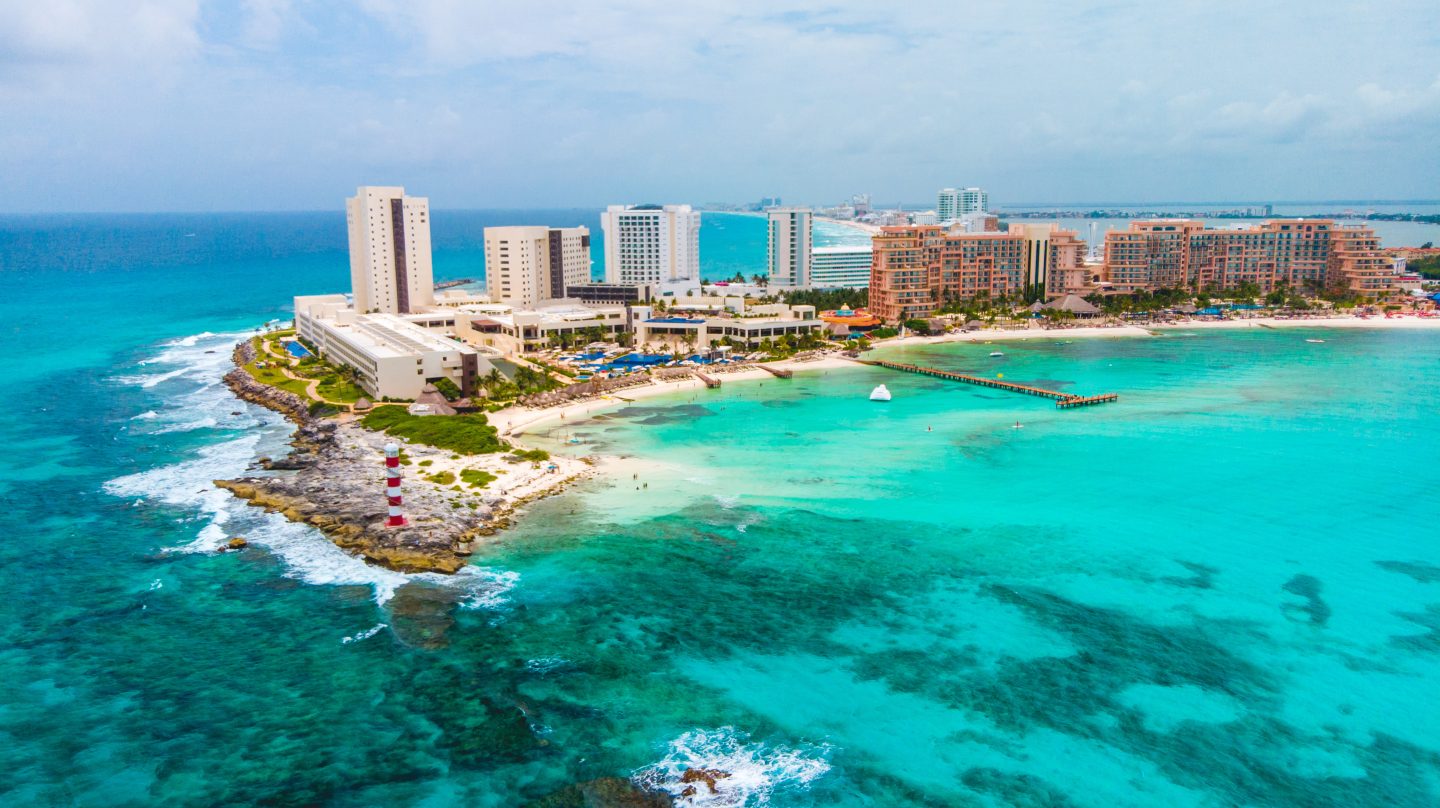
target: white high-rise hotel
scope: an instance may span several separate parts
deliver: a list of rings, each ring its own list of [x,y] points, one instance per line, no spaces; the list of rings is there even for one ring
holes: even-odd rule
[[[590,232],[586,227],[554,228],[542,226],[486,227],[484,233],[487,289],[490,301],[525,308],[532,307],[543,301],[564,298],[567,286],[585,283],[590,280]]]
[[[359,188],[355,197],[347,199],[346,206],[354,308],[357,313],[409,313],[433,305],[433,275],[427,198],[405,196],[403,187],[365,186]]]
[[[936,210],[936,220],[941,223],[959,220],[963,215],[988,210],[988,195],[983,189],[975,187],[961,189],[949,188],[942,189],[938,195]]]
[[[671,281],[699,279],[699,242],[700,214],[687,205],[610,205],[602,215],[602,226],[605,244],[605,278],[609,283],[663,283]]]
[[[768,221],[768,266],[769,284],[781,288],[802,288],[810,285],[810,272],[812,248],[812,212],[807,207],[771,208],[767,213]]]

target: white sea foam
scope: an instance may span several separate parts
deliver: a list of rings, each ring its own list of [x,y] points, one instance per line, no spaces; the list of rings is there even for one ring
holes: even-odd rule
[[[160,353],[140,364],[177,364],[181,367],[149,377],[165,376],[194,383],[193,389],[168,397],[165,405],[134,417],[148,426],[147,434],[160,435],[206,428],[252,429],[240,436],[200,448],[192,458],[116,478],[103,486],[114,497],[136,497],[138,504],[161,504],[191,512],[204,522],[191,542],[170,549],[174,552],[213,553],[236,534],[276,555],[285,566],[285,575],[319,586],[370,586],[378,603],[386,602],[409,580],[421,579],[456,588],[464,608],[489,609],[502,605],[520,577],[515,573],[469,566],[452,576],[430,573],[407,575],[367,563],[345,552],[313,528],[248,506],[212,482],[244,474],[258,455],[283,453],[288,428],[279,416],[239,401],[219,381],[230,365],[230,346],[246,333],[224,334],[203,333],[162,344]]]
[[[568,660],[562,657],[556,656],[550,656],[527,660],[526,667],[527,672],[542,674],[546,674],[566,666],[570,664]]]
[[[739,495],[734,495],[712,494],[713,498],[722,509],[730,510],[736,508],[740,503],[740,499]]]
[[[713,730],[693,730],[670,742],[666,756],[660,761],[635,773],[633,780],[642,787],[665,792],[674,797],[676,806],[716,808],[742,808],[768,805],[776,790],[804,788],[830,770],[830,747],[826,745],[803,751],[784,747],[748,742],[748,736],[732,727],[723,727]],[[700,769],[726,776],[714,778],[714,789],[702,779],[684,783],[685,771]]]
[[[449,585],[459,586],[467,595],[461,602],[461,607],[469,609],[494,609],[508,602],[507,594],[518,584],[520,577],[518,572],[475,566],[467,566],[458,571],[454,576],[442,576],[435,574],[429,574],[430,580],[438,580]]]
[[[191,542],[167,549],[177,552],[215,552],[233,535],[243,535],[250,544],[269,550],[283,561],[287,575],[313,585],[354,585],[372,587],[377,603],[389,601],[398,587],[416,578],[457,589],[464,608],[495,608],[506,602],[505,594],[519,582],[518,573],[469,566],[452,576],[431,573],[409,575],[374,566],[344,552],[317,530],[253,508],[213,485],[213,480],[242,476],[259,454],[282,454],[288,431],[282,417],[239,401],[218,381],[230,364],[230,345],[245,334],[215,334],[207,333],[165,343],[160,353],[146,364],[181,364],[180,372],[196,387],[170,397],[165,406],[136,418],[154,426],[153,435],[214,427],[251,430],[241,436],[203,447],[187,460],[112,479],[104,485],[105,492],[118,497],[137,498],[136,505],[159,503],[192,513],[204,521]]]
[[[341,644],[348,644],[365,640],[370,638],[389,626],[384,623],[380,623],[365,631],[354,635],[345,637],[341,639]]]

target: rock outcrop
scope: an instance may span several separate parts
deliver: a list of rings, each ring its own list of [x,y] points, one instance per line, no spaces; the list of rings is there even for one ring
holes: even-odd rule
[[[237,368],[224,375],[223,380],[227,387],[239,398],[272,410],[299,424],[308,423],[311,419],[307,403],[299,395],[259,382],[242,368]]]
[[[408,524],[400,527],[386,526],[387,507],[383,446],[394,439],[350,423],[311,417],[301,397],[256,381],[241,367],[226,375],[225,382],[238,397],[280,413],[297,424],[291,440],[292,451],[284,458],[258,458],[256,474],[213,483],[252,505],[316,527],[340,547],[378,565],[406,573],[425,572],[454,573],[463,567],[481,539],[510,526],[513,512],[529,502],[563,489],[563,482],[524,497],[510,497],[423,482],[419,473],[404,472],[403,505]],[[450,453],[422,446],[406,446],[406,454],[415,462],[445,457]],[[235,362],[253,361],[254,349],[247,340],[235,348]]]

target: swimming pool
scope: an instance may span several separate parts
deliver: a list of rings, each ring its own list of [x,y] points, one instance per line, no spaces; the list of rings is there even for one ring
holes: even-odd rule
[[[297,358],[303,358],[311,356],[311,352],[297,341],[285,342],[285,349],[293,356]]]

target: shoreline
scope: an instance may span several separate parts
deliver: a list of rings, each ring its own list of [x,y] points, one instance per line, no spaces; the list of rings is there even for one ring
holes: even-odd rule
[[[291,395],[257,381],[238,366],[225,379],[236,397],[275,411],[295,423],[289,455],[278,461],[259,458],[258,473],[213,483],[254,505],[320,529],[333,543],[369,562],[401,572],[457,572],[485,539],[510,527],[527,504],[559,493],[573,484],[640,461],[609,455],[571,456],[558,453],[542,464],[516,460],[510,452],[463,456],[364,429],[353,415],[321,420],[296,411]],[[1082,338],[1157,337],[1168,331],[1313,328],[1440,329],[1440,318],[1346,316],[1294,319],[1263,317],[1228,320],[1189,320],[1150,326],[1127,325],[1000,329],[886,340],[875,345],[877,349],[951,343],[975,343]],[[514,405],[486,415],[488,421],[514,450],[526,450],[525,434],[666,394],[706,389],[703,380],[690,376],[672,380],[652,379],[645,384],[589,399],[541,409]],[[401,529],[384,527],[384,497],[379,489],[382,472],[382,445],[392,441],[402,446],[411,463],[404,474],[404,508],[409,524]],[[804,360],[789,359],[763,364],[800,373],[862,367],[855,360],[832,353]],[[777,378],[757,365],[715,374],[724,382],[744,383]],[[478,470],[495,476],[483,489],[454,484],[462,470]],[[426,478],[448,475],[443,483]]]
[[[671,393],[705,388],[704,383],[694,376],[672,381],[653,379],[645,385],[625,389],[619,393],[538,410],[515,406],[487,414],[491,424],[497,428],[501,437],[507,440],[522,436],[529,430],[552,421],[562,421],[586,416],[593,412]],[[829,355],[809,360],[786,360],[762,363],[770,367],[798,372],[857,367],[857,362],[840,356]],[[760,381],[776,378],[758,366],[717,375],[723,383],[733,381],[739,382]]]
[[[313,418],[297,396],[256,380],[237,363],[250,354],[248,339],[236,347],[231,357],[238,365],[225,375],[225,384],[236,398],[276,412],[295,424],[286,456],[280,459],[256,458],[248,472],[232,479],[214,479],[211,484],[252,505],[318,529],[335,545],[367,562],[402,573],[434,572],[452,574],[469,565],[468,558],[485,539],[511,527],[524,507],[595,474],[593,463],[564,455],[537,462],[516,457],[513,452],[527,448],[512,440],[510,450],[476,455],[461,455],[363,428],[351,413],[329,418]],[[384,446],[392,442],[402,447],[402,507],[407,523],[399,527],[386,526],[387,502],[384,485]],[[244,546],[243,537],[235,537],[222,551]],[[472,484],[461,475],[468,471],[477,479]]]
[[[997,329],[929,336],[913,336],[874,343],[877,349],[963,342],[974,343],[1082,338],[1156,338],[1158,331],[1201,329],[1221,330],[1251,328],[1327,328],[1440,329],[1440,318],[1424,319],[1413,317],[1372,317],[1342,316],[1293,319],[1268,317],[1231,320],[1192,320],[1149,326],[1132,325]],[[653,380],[647,384],[596,398],[538,410],[515,406],[486,415],[506,440],[523,437],[527,431],[558,421],[577,420],[596,412],[675,392],[703,388],[703,383],[695,377],[674,381]],[[832,354],[806,361],[787,360],[763,363],[769,366],[799,372],[861,367],[855,360]],[[774,378],[757,366],[720,375],[722,381],[750,382]]]

